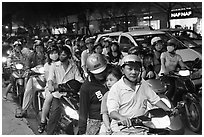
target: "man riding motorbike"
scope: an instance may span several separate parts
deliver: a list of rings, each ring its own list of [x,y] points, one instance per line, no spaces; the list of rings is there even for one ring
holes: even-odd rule
[[[181,68],[185,68],[189,69],[187,65],[184,64],[182,59],[180,55],[178,54],[176,54],[177,43],[176,42],[174,39],[171,39],[167,41],[167,51],[162,53],[161,56],[161,69],[159,73],[160,76],[164,75],[162,78],[163,81],[167,82],[171,83],[170,84],[168,88],[169,92],[168,91],[167,96],[169,99],[173,98],[175,91],[175,83],[176,81],[174,77],[169,77],[165,75],[177,70],[178,68],[178,64]],[[175,103],[174,105],[176,105]]]
[[[130,119],[144,114],[147,110],[147,101],[148,101],[152,104],[156,105],[156,106],[165,110],[166,111],[173,111],[173,109],[170,109],[150,87],[147,82],[142,79],[141,78],[142,69],[141,60],[138,56],[134,55],[127,55],[125,56],[124,56],[121,62],[121,67],[123,74],[124,74],[122,78],[112,86],[109,92],[107,100],[107,105],[110,116],[113,119],[111,123],[111,128],[114,133],[112,134],[120,134],[120,130],[121,128],[122,127],[118,126],[118,121],[121,121],[124,126],[130,127],[132,123],[131,123]]]
[[[13,50],[12,50],[10,55],[9,56],[7,60],[7,63],[8,67],[11,67],[11,65],[17,63],[21,63],[25,65],[27,65],[26,63],[26,59],[22,53],[22,46],[21,42],[17,41],[15,41],[13,45]],[[5,94],[3,97],[4,100],[7,100],[7,96],[8,94],[15,82],[15,79],[12,74],[10,77],[10,84],[7,86]]]
[[[80,90],[79,115],[79,133],[80,135],[84,134],[89,135],[95,135],[99,133],[99,131],[101,124],[102,117],[100,113],[101,103],[103,95],[108,91],[107,87],[105,85],[107,72],[108,66],[107,68],[107,63],[105,59],[102,54],[93,53],[87,58],[86,65],[88,69],[89,74],[87,79],[82,85]]]
[[[20,118],[28,116],[27,115],[27,110],[32,102],[32,99],[34,94],[36,90],[34,85],[35,85],[39,82],[34,77],[30,77],[27,82],[26,85],[24,94],[23,99],[22,108],[20,112],[15,115],[16,118]],[[44,53],[44,47],[40,40],[36,40],[34,44],[34,52],[30,59],[29,60],[28,68],[41,67],[43,67],[45,63],[45,58],[46,60]],[[45,79],[43,78],[41,78],[40,81],[45,84]]]

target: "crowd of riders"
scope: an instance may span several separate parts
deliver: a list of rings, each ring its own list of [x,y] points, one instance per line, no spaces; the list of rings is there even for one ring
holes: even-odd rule
[[[99,134],[120,134],[120,127],[115,123],[120,120],[125,125],[129,127],[131,126],[130,118],[138,116],[145,113],[147,101],[167,111],[173,111],[173,109],[168,107],[150,87],[145,80],[148,78],[153,78],[155,79],[176,69],[177,65],[179,65],[183,68],[188,68],[183,62],[181,56],[175,53],[177,45],[175,41],[171,39],[167,41],[165,46],[161,37],[153,37],[150,43],[145,42],[140,45],[140,47],[133,47],[129,50],[127,55],[122,54],[120,47],[117,41],[108,37],[103,39],[98,43],[95,42],[96,37],[83,36],[72,39],[67,36],[61,37],[57,35],[53,36],[46,36],[42,37],[36,36],[32,38],[32,46],[27,47],[27,43],[21,41],[23,39],[17,39],[13,42],[12,47],[13,48],[7,59],[7,65],[11,67],[13,63],[18,61],[23,63],[27,71],[37,66],[44,66],[45,70],[45,79],[41,80],[44,84],[44,88],[46,95],[43,106],[41,119],[37,132],[42,133],[46,130],[48,134],[52,134],[56,124],[56,120],[59,116],[57,109],[56,110],[56,119],[48,121],[45,119],[48,114],[52,100],[58,100],[61,95],[54,90],[57,89],[57,85],[61,84],[69,80],[74,79],[78,81],[82,84],[79,93],[79,118],[78,125],[79,129],[78,134],[94,135]],[[14,115],[17,118],[28,117],[27,111],[32,101],[35,88],[33,88],[33,84],[40,82],[32,77],[27,77],[21,111]],[[2,99],[8,100],[8,93],[12,93],[12,87],[14,84],[15,79],[11,74],[9,84],[6,88],[6,92]],[[173,79],[167,78],[171,83],[170,90],[174,89],[175,84]],[[170,99],[175,94],[171,91],[172,95],[169,95]]]

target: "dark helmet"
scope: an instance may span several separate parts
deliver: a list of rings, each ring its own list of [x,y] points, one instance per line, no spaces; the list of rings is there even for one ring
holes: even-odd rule
[[[59,50],[58,46],[54,45],[53,45],[47,48],[47,54],[50,54],[51,52],[57,50],[55,51],[59,51]]]
[[[37,46],[42,46],[44,49],[44,46],[41,40],[35,40],[34,42],[33,49],[35,50]]]
[[[167,42],[167,46],[174,46],[175,50],[177,47],[178,42],[174,39],[169,39]]]
[[[93,37],[90,37],[85,40],[85,44],[89,44],[90,43],[94,44],[95,40]]]
[[[128,54],[140,55],[142,52],[142,47],[138,46],[133,46],[135,47],[131,47],[128,51]]]
[[[153,37],[151,41],[151,45],[154,46],[160,41],[162,42],[162,41],[161,37]]]

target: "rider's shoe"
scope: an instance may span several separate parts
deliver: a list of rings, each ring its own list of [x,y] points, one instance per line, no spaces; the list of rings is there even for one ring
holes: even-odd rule
[[[45,129],[46,125],[46,122],[44,123],[41,122],[39,126],[38,127],[38,131],[39,133],[43,133]]]
[[[27,111],[26,110],[22,110],[20,113],[16,113],[15,116],[17,118],[26,118],[27,116]]]

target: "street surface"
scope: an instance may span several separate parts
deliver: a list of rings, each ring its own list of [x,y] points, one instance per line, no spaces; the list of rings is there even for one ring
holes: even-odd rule
[[[35,112],[33,111],[32,107],[29,109],[28,114],[28,118],[15,118],[15,113],[17,108],[19,107],[12,98],[12,94],[9,93],[8,95],[8,99],[10,100],[6,101],[2,100],[2,135],[39,135],[38,130],[37,132],[38,123],[40,122],[39,117],[40,116],[36,116]],[[185,135],[200,135],[190,131],[186,126],[185,131]],[[2,93],[5,93],[5,88],[2,88]],[[43,133],[43,135],[46,135],[46,133]]]

